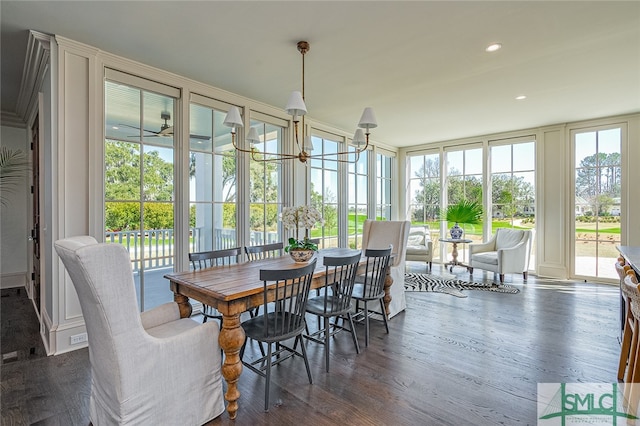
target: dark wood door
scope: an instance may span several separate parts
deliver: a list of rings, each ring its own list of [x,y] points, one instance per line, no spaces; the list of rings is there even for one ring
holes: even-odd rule
[[[32,262],[33,268],[32,272],[33,290],[32,296],[34,300],[34,304],[39,314],[40,312],[41,285],[40,274],[40,217],[39,194],[39,117],[37,116],[32,127],[31,153],[32,159],[31,167],[32,173],[32,185],[31,189],[32,195],[32,202],[33,228],[31,231],[31,236],[33,245]]]

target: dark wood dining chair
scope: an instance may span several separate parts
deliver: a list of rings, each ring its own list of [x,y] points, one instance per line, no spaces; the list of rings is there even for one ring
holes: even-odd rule
[[[326,371],[329,372],[330,356],[330,347],[331,337],[340,331],[345,330],[350,331],[356,350],[356,354],[360,352],[352,315],[352,294],[361,255],[360,250],[351,256],[341,257],[334,257],[324,256],[323,261],[325,268],[325,283],[321,295],[308,299],[306,312],[322,318],[322,325],[316,332],[304,335],[306,339],[325,345],[325,357]],[[344,326],[345,320],[349,322],[349,329]],[[343,325],[337,323],[342,319]],[[334,322],[330,323],[333,317]]]
[[[369,338],[369,318],[373,313],[382,316],[387,334],[389,333],[387,318],[387,314],[384,303],[384,284],[390,263],[392,247],[391,246],[387,249],[369,249],[365,250],[366,264],[366,271],[364,275],[357,276],[352,296],[356,303],[356,313],[353,320],[364,322],[365,326],[365,346],[368,346]],[[380,311],[374,311],[369,309],[369,302],[379,301],[380,307]],[[364,307],[360,308],[360,302],[364,303]]]
[[[267,345],[267,351],[265,355],[253,361],[247,361],[243,359],[246,346],[246,341],[241,350],[240,356],[244,365],[248,368],[266,379],[265,388],[265,411],[269,411],[271,367],[293,356],[303,357],[310,385],[313,381],[307,356],[305,343],[302,337],[306,325],[305,318],[305,312],[310,288],[317,261],[316,259],[299,268],[279,270],[260,270],[260,278],[264,285],[263,298],[264,314],[252,318],[241,323],[247,337]],[[272,311],[266,309],[269,297],[274,297]],[[282,342],[294,338],[294,346],[288,346]],[[296,350],[299,342],[301,346],[301,351]],[[272,351],[275,342],[276,350]]]
[[[239,247],[234,248],[201,252],[189,253],[189,260],[191,263],[194,270],[217,266],[234,264],[238,263],[243,250]],[[207,321],[209,318],[218,319],[222,326],[222,315],[214,308],[204,304],[203,305],[202,313],[203,317],[203,323]]]

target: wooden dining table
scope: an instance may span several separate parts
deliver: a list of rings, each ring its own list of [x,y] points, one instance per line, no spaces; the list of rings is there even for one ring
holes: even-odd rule
[[[224,360],[222,374],[227,384],[227,390],[225,394],[228,415],[232,419],[236,419],[240,394],[237,385],[243,369],[239,353],[245,341],[245,335],[240,318],[242,313],[263,305],[264,286],[259,277],[261,269],[294,269],[307,264],[295,263],[289,255],[279,257],[177,273],[167,274],[163,276],[170,281],[170,287],[174,294],[174,300],[179,306],[181,317],[190,317],[192,313],[189,297],[217,309],[223,317],[222,326],[219,336],[219,344],[224,352]],[[312,289],[324,286],[326,272],[323,263],[323,256],[348,256],[354,254],[354,250],[343,248],[320,249],[313,257],[318,259],[312,282]],[[391,300],[390,289],[392,278],[387,274],[385,285],[385,295],[384,302],[388,313],[388,305]],[[364,272],[367,259],[363,256],[360,262],[360,273]],[[268,301],[272,301],[268,292]]]

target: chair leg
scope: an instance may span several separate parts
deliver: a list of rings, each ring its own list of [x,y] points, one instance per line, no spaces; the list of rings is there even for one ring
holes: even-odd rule
[[[203,305],[202,308],[202,312],[203,318],[202,323],[206,323],[208,319],[208,317],[207,313],[208,307],[207,305]]]
[[[369,320],[368,305],[366,299],[364,302],[364,309],[365,329],[365,346],[368,347],[369,339]]]
[[[389,334],[388,322],[387,317],[386,309],[385,308],[383,299],[380,299],[380,303],[382,315],[387,334]]]
[[[527,281],[528,277],[528,272],[523,272],[523,280],[526,281]]]
[[[245,341],[244,341],[242,346],[241,347],[239,354],[240,361],[242,362],[246,346],[247,342],[247,340],[245,337]],[[224,363],[224,360],[223,361]]]
[[[467,267],[467,269],[470,275],[474,274],[473,273],[474,268],[472,267]]]
[[[323,317],[324,332],[325,352],[325,356],[326,372],[329,372],[330,354],[330,328],[329,318],[327,317]]]
[[[262,345],[262,342],[258,341],[255,342],[258,344],[260,352],[262,357],[265,357],[266,355],[266,354]],[[245,344],[246,346],[246,342],[251,338],[245,338]]]
[[[638,385],[638,381],[640,378],[640,365],[637,354],[639,347],[638,343],[639,341],[636,337],[639,330],[638,324],[634,322],[634,335],[632,340],[631,355],[627,372],[627,377],[624,390],[624,394],[625,398],[628,403],[627,408],[628,413],[635,416],[637,414],[638,404],[640,398],[638,390],[634,387]]]
[[[305,342],[302,338],[302,335],[298,335],[295,340],[300,339],[301,348],[309,381],[310,384],[312,384],[312,377],[310,368],[307,355]]]
[[[638,322],[636,321],[634,325],[633,334],[631,342],[629,358],[628,363],[628,367],[626,371],[625,380],[624,397],[626,401],[630,401],[631,388],[633,379],[634,372],[634,368],[636,364],[636,359],[638,347]],[[634,410],[638,407],[634,407],[633,406]]]
[[[356,353],[359,354],[360,350],[356,334],[356,332],[352,316],[353,315],[349,312],[347,313],[351,331],[352,338],[356,349]],[[344,323],[344,318],[343,321]]]
[[[266,374],[265,379],[266,377],[265,390],[265,406],[264,411],[267,412],[269,411],[270,401],[269,395],[270,385],[271,369],[272,347],[272,343],[270,342],[268,343],[267,356],[266,363],[267,361],[266,370]]]
[[[504,274],[499,274],[499,280],[502,285],[504,282]]]
[[[618,380],[624,380],[625,372],[630,354],[630,349],[632,333],[631,327],[628,319],[625,319],[625,325],[623,335],[619,360],[619,364],[617,376]]]

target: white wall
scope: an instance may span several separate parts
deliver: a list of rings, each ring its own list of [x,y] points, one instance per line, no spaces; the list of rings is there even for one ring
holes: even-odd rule
[[[27,282],[29,264],[28,259],[29,254],[28,250],[29,220],[29,172],[26,172],[20,183],[17,184],[14,192],[2,194],[10,199],[8,204],[0,206],[0,288],[26,287]],[[15,150],[21,150],[28,157],[30,153],[26,129],[3,126],[0,129],[0,142],[2,146]]]

